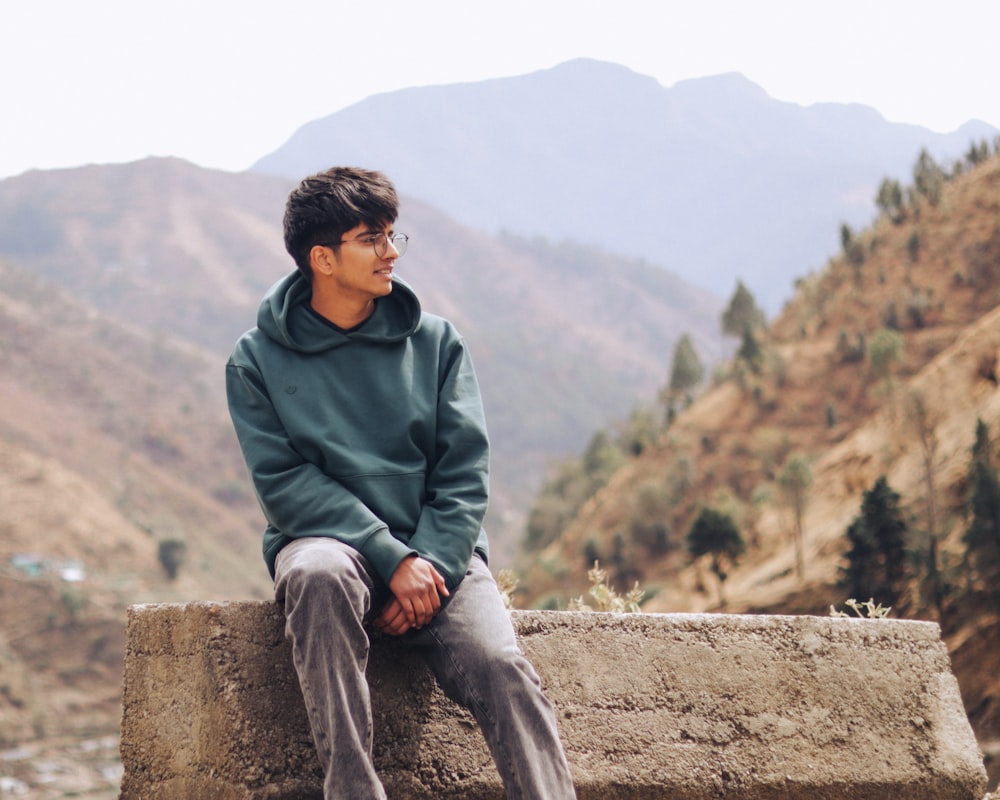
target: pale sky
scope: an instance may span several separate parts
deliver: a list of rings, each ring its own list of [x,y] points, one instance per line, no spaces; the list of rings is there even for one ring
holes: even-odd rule
[[[375,94],[408,87],[465,82],[525,74],[582,56],[622,64],[669,87],[680,80],[738,71],[776,99],[806,105],[818,102],[864,103],[890,119],[948,133],[974,117],[1000,128],[1000,0],[526,0],[270,0],[0,0],[0,178],[32,169],[132,161],[152,155],[174,155],[207,167],[239,171],[284,143],[299,126]]]

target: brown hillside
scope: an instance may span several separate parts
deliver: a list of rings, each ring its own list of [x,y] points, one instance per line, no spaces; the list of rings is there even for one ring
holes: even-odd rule
[[[155,541],[174,538],[188,542],[190,564],[199,564],[214,587],[229,597],[260,593],[253,578],[259,576],[259,517],[225,409],[219,364],[202,350],[112,320],[40,280],[0,264],[0,383],[3,387],[3,412],[0,416],[0,440],[59,463],[62,468],[81,475],[134,525]],[[223,562],[230,564],[222,580],[213,575]]]
[[[117,735],[126,606],[168,600],[266,598],[271,590],[259,556],[260,524],[221,398],[219,363],[195,346],[170,341],[111,319],[39,279],[0,264],[0,608],[0,748],[14,754],[0,766],[0,772],[41,799],[65,796],[114,797],[116,784]],[[187,549],[175,579],[170,581],[159,560],[160,542],[181,541]]]
[[[926,476],[914,403],[918,397],[926,411],[937,512],[936,532],[944,550],[946,566],[958,570],[966,473],[977,419],[986,421],[995,439],[1000,435],[1000,392],[997,387],[1000,344],[1000,160],[996,157],[947,182],[936,207],[924,201],[898,225],[884,217],[854,239],[863,248],[851,264],[843,254],[798,284],[795,297],[760,339],[765,358],[759,375],[739,364],[676,419],[653,446],[628,463],[589,501],[563,535],[525,570],[526,603],[562,603],[581,592],[592,556],[598,554],[620,591],[637,579],[650,596],[645,611],[701,611],[719,609],[718,582],[703,563],[690,564],[683,539],[700,507],[713,505],[734,515],[749,549],[725,582],[726,610],[824,614],[847,599],[835,585],[846,544],[843,532],[859,511],[862,494],[883,474],[906,505],[915,547],[927,547]],[[998,620],[954,609],[956,617],[942,621],[970,713],[982,736],[1000,733],[1000,679],[981,667],[1000,658]],[[776,480],[791,454],[807,457],[813,477],[804,512],[804,576],[798,577],[792,535],[795,517]],[[900,362],[881,374],[869,357],[851,357],[860,334],[868,344],[893,322],[900,328],[903,344]],[[636,520],[648,511],[651,485],[673,549],[658,556],[632,536]],[[928,599],[915,586],[895,614],[937,618]]]
[[[459,225],[440,211],[404,197],[398,227],[412,236],[409,250],[398,266],[399,274],[415,286],[426,311],[451,316],[471,344],[480,378],[494,447],[490,528],[498,558],[512,552],[522,512],[551,457],[575,451],[593,428],[625,413],[637,398],[655,390],[674,340],[685,330],[713,351],[719,339],[712,321],[721,302],[658,267],[578,247],[495,236]],[[239,335],[254,324],[259,300],[268,287],[295,267],[282,247],[281,222],[289,180],[207,170],[174,158],[156,158],[128,164],[29,173],[0,182],[0,260],[54,285],[113,320],[148,336],[151,351],[159,341],[196,347],[216,361],[209,386],[221,387],[221,367]],[[226,414],[216,394],[197,401],[210,404],[212,417]],[[93,336],[93,324],[80,335]]]

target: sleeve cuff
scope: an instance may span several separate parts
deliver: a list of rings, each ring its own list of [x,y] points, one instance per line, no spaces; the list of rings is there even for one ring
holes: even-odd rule
[[[418,555],[417,551],[413,549],[407,544],[395,538],[387,529],[383,528],[370,536],[366,541],[361,551],[371,564],[375,571],[387,585],[398,567],[400,562],[411,555]]]

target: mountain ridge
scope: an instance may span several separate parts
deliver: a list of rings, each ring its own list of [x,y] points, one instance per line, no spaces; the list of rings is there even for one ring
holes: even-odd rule
[[[779,101],[738,73],[686,80],[669,87],[620,65],[589,59],[578,59],[526,75],[463,84],[403,89],[377,95],[302,126],[285,144],[255,162],[250,171],[300,177],[335,163],[354,163],[386,170],[402,190],[455,213],[461,221],[487,231],[508,230],[529,237],[567,238],[649,260],[716,294],[725,295],[742,279],[772,314],[790,296],[793,282],[804,270],[820,265],[836,245],[835,231],[842,220],[856,227],[869,221],[879,180],[886,176],[904,179],[922,146],[940,160],[960,157],[972,141],[998,134],[997,128],[970,122],[948,135],[912,125],[891,123],[868,106],[829,103],[805,106]]]

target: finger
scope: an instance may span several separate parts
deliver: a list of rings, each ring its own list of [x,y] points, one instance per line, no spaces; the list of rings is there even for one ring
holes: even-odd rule
[[[404,620],[401,620],[397,623],[389,624],[385,624],[378,628],[383,634],[394,636],[400,636],[411,628]]]
[[[418,615],[416,606],[413,600],[409,599],[405,603],[401,603],[401,607],[406,620],[409,625],[413,626],[417,624]]]
[[[386,604],[378,618],[386,623],[394,623],[399,619],[404,618],[403,610],[398,600],[393,598]]]
[[[390,597],[383,607],[379,615],[379,617],[387,618],[399,612],[399,601],[394,597]]]
[[[400,635],[410,628],[409,624],[406,620],[398,603],[393,603],[390,607],[386,609],[376,622],[376,627],[383,632],[392,635]]]
[[[433,576],[438,594],[441,596],[446,597],[450,596],[445,579],[437,570],[432,568],[433,570]]]
[[[419,596],[414,599],[413,605],[415,614],[415,620],[414,624],[419,627],[427,624],[434,615],[434,611],[429,596]]]

